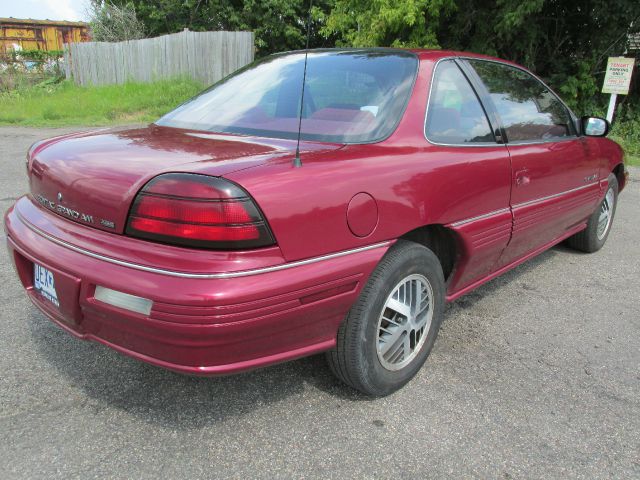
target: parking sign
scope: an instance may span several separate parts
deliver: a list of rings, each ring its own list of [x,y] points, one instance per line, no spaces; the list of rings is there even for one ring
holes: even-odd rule
[[[602,93],[615,94],[628,94],[630,84],[633,72],[635,60],[634,58],[616,57],[610,57],[608,60],[606,73],[602,90]]]

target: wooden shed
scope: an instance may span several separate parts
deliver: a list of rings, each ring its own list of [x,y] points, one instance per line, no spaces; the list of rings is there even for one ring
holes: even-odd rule
[[[11,18],[0,18],[0,54],[15,50],[18,45],[23,50],[62,50],[64,43],[89,41],[88,24],[83,22],[57,21],[47,20],[19,19]]]

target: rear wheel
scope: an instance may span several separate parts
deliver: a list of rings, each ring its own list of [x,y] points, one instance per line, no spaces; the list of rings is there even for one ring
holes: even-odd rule
[[[388,395],[405,385],[419,370],[431,351],[442,319],[445,293],[443,271],[437,258],[427,247],[411,242],[399,241],[383,258],[368,281],[356,303],[339,329],[336,348],[326,354],[333,373],[345,383],[369,395],[376,396]]]
[[[618,196],[618,184],[617,179],[614,174],[610,174],[608,180],[608,187],[605,196],[589,219],[587,225],[586,229],[569,238],[567,242],[572,248],[589,253],[595,252],[601,249],[605,243],[609,235],[615,214]]]

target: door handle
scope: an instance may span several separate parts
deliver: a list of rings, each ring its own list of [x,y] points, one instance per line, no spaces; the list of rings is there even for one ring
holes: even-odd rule
[[[520,169],[522,170],[518,170],[515,174],[515,182],[516,186],[525,186],[529,184],[531,180],[528,169]]]

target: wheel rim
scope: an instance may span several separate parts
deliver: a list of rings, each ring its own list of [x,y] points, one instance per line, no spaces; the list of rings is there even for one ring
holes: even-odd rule
[[[610,227],[612,220],[614,203],[615,201],[615,196],[613,188],[609,188],[600,208],[600,213],[598,221],[597,234],[598,239],[601,240],[604,238]]]
[[[427,278],[417,273],[404,278],[398,283],[387,298],[378,321],[377,355],[381,364],[385,369],[394,371],[401,369],[407,365],[418,355],[424,344],[432,322],[434,298],[433,290]]]

